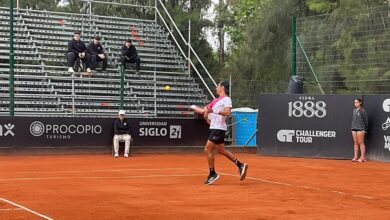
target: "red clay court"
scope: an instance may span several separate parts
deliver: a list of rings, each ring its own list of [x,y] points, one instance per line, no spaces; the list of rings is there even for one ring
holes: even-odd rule
[[[267,157],[243,153],[237,155],[241,160],[250,163],[246,181],[240,182],[235,166],[220,155],[216,158],[217,171],[223,176],[212,185],[202,185],[208,173],[205,157],[201,154],[140,154],[127,159],[122,158],[114,159],[108,155],[24,156],[0,156],[0,219],[167,219],[335,219],[388,219],[390,207],[390,191],[388,185],[390,181],[390,164],[381,162],[353,163],[346,160],[333,160],[278,157]]]

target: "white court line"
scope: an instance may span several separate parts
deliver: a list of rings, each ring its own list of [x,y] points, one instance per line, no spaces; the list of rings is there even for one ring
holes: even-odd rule
[[[16,172],[12,172],[13,174],[17,173],[18,174],[27,174],[46,173],[75,173],[94,172],[114,172],[133,171],[160,171],[179,170],[187,170],[191,168],[151,168],[141,169],[137,168],[135,169],[116,169],[98,170],[77,170],[59,171],[28,171]]]
[[[272,184],[289,186],[294,187],[306,189],[310,190],[321,191],[332,192],[338,194],[344,195],[348,195],[354,197],[369,199],[375,199],[374,197],[363,195],[353,194],[349,194],[345,192],[334,190],[329,190],[322,188],[309,186],[301,185],[292,185],[294,184],[280,182],[263,179],[254,177],[251,177],[247,176],[246,179],[250,179],[263,182]],[[220,174],[230,176],[238,177],[238,175],[228,173],[220,172],[218,173]],[[198,169],[203,171],[207,171],[209,170],[202,169]]]
[[[351,196],[357,197],[369,199],[374,199],[374,197],[367,196],[363,195],[353,195]]]
[[[0,198],[0,200],[12,205],[18,207],[27,211],[43,218],[49,220],[53,220],[53,219],[49,217],[39,213],[23,206],[15,203],[6,199],[2,198]]]
[[[34,180],[57,180],[76,179],[127,179],[142,178],[146,178],[165,177],[180,177],[199,176],[203,176],[206,174],[202,173],[203,174],[196,173],[193,173],[189,174],[171,174],[151,175],[144,175],[132,176],[106,177],[99,176],[85,177],[31,177],[23,178],[25,177],[17,178],[11,178],[5,179],[7,178],[0,179],[0,181],[15,181]]]

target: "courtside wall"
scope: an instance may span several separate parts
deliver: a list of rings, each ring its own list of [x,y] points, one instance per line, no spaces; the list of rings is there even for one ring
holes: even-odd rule
[[[259,99],[258,136],[258,154],[267,155],[295,156],[300,157],[330,158],[351,159],[353,156],[353,142],[350,129],[352,118],[352,112],[354,108],[353,102],[355,98],[361,98],[363,101],[363,106],[366,110],[368,114],[369,122],[368,130],[365,141],[367,149],[367,157],[371,160],[390,161],[390,95],[314,95],[292,94],[262,94]]]
[[[29,148],[62,147],[77,148],[85,146],[107,147],[111,147],[114,129],[114,118],[60,117],[0,117],[0,148]],[[203,119],[165,119],[153,118],[155,119],[130,118],[131,135],[135,146],[202,146],[207,139],[209,130],[208,125]]]

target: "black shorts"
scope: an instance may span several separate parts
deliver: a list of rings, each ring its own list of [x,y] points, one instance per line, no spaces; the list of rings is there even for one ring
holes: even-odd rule
[[[350,129],[353,131],[357,131],[357,132],[361,131],[365,131],[362,129]]]
[[[220,144],[224,143],[225,135],[226,130],[225,132],[225,130],[213,129],[211,129],[210,134],[208,140],[214,142],[216,144]]]

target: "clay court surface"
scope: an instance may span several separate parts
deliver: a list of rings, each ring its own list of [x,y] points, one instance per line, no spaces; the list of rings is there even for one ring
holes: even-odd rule
[[[253,219],[389,219],[390,207],[390,164],[381,162],[354,163],[344,160],[312,159],[258,156],[254,154],[238,154],[239,158],[249,164],[247,180],[241,182],[238,177],[236,167],[220,155],[216,157],[217,170],[222,176],[214,185],[206,186],[202,184],[208,173],[204,156],[200,154],[140,154],[128,159],[114,159],[107,155],[41,156],[0,156],[0,219],[119,219],[238,219],[242,220]]]

